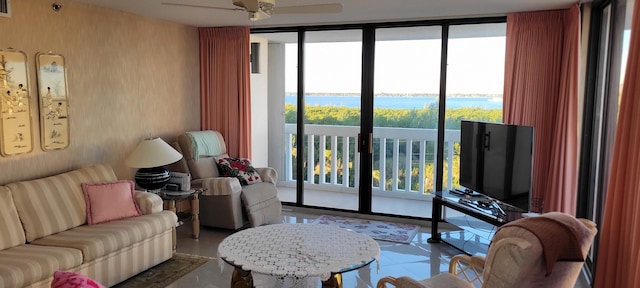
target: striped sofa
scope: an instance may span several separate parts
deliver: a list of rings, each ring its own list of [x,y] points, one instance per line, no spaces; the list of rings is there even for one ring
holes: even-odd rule
[[[161,198],[154,194],[143,192],[136,192],[136,199],[143,215],[136,217],[94,225],[86,225],[86,207],[81,183],[107,182],[117,180],[112,168],[107,165],[96,165],[40,179],[11,183],[0,187],[0,288],[19,287],[49,287],[55,271],[71,271],[86,275],[107,287],[114,285],[172,257],[173,253],[173,240],[177,218],[173,212],[163,211]]]

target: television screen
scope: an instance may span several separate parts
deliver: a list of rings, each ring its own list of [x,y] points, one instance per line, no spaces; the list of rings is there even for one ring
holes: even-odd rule
[[[470,121],[462,120],[461,125],[460,156],[460,185],[468,189],[488,196],[527,211],[529,210],[533,156],[533,127],[516,125]]]

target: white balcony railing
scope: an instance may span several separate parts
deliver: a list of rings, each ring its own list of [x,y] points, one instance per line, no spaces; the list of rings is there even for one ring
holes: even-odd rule
[[[373,185],[374,192],[401,192],[423,195],[427,191],[435,191],[435,174],[437,170],[435,163],[437,152],[437,129],[399,128],[374,128],[373,138],[374,148],[373,154],[374,170],[379,171],[379,177],[381,185]],[[360,128],[355,126],[305,125],[305,135],[307,142],[315,145],[306,145],[305,171],[306,176],[305,185],[314,185],[316,189],[323,189],[333,191],[358,192],[353,183],[358,183],[360,168],[360,153],[354,150]],[[296,155],[305,155],[295,146],[296,124],[285,124],[285,131],[285,161],[284,182],[295,182],[294,171]],[[460,142],[460,130],[445,130],[445,155],[444,160],[447,168],[445,188],[452,187],[454,144]],[[417,189],[412,189],[412,176],[410,171],[416,167],[418,171]],[[425,167],[430,164],[434,166],[432,175],[425,175]],[[391,175],[387,175],[387,167],[391,167]],[[419,150],[413,152],[415,146]],[[349,178],[355,177],[354,182]],[[315,151],[317,146],[320,151]]]

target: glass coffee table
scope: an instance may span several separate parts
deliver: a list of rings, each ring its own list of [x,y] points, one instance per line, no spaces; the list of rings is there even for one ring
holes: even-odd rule
[[[379,259],[380,249],[378,243],[369,236],[345,229],[328,225],[316,224],[276,224],[247,229],[233,234],[224,239],[218,246],[218,256],[220,260],[221,269],[227,263],[233,266],[234,270],[230,287],[311,287],[316,288],[321,280],[323,287],[342,287],[341,273],[350,271],[364,267]]]

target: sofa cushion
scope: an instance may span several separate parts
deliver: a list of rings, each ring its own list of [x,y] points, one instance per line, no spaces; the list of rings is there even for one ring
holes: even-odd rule
[[[224,157],[222,158],[217,158],[217,165],[219,172],[222,177],[234,177],[238,179],[242,185],[246,185],[258,183],[262,181],[259,174],[256,170],[252,165],[249,159],[241,158]]]
[[[26,240],[23,228],[17,213],[10,191],[5,186],[0,186],[0,250],[19,245],[24,244]]]
[[[87,222],[90,225],[142,215],[134,196],[135,192],[135,184],[130,180],[119,180],[119,181],[95,183],[84,183],[82,184],[87,210]]]
[[[51,277],[55,271],[72,269],[82,264],[82,254],[80,250],[69,248],[40,246],[27,244],[14,247],[0,251],[0,287],[23,287],[28,285]]]
[[[31,243],[37,245],[74,248],[82,251],[84,264],[113,252],[129,246],[135,243],[159,234],[175,227],[177,221],[177,217],[173,212],[167,211],[162,211],[157,213],[94,225],[85,225],[78,227],[59,233],[35,240]]]
[[[96,165],[40,179],[11,183],[5,186],[11,191],[19,217],[23,224],[27,241],[32,241],[36,239],[76,227],[86,223],[86,207],[81,183],[90,182],[104,182],[117,180],[116,176],[111,167],[107,165]]]

